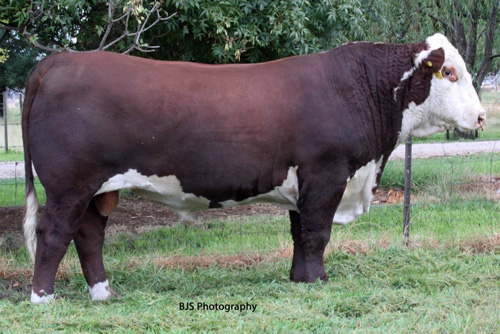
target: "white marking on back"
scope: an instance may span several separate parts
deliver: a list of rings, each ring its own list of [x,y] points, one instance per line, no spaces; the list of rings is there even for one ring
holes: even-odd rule
[[[417,68],[416,67],[412,67],[411,69],[405,72],[400,80],[400,82],[393,92],[393,98],[396,103],[397,101],[397,93],[399,89],[401,89],[402,84],[409,78],[411,77]]]
[[[383,159],[383,155],[378,161],[372,160],[366,165],[357,170],[353,177],[348,179],[348,182],[341,201],[333,218],[333,224],[346,224],[351,222],[363,213],[369,211],[370,206],[373,195],[373,188],[376,187],[376,178],[380,170]]]
[[[92,301],[102,301],[108,299],[112,294],[112,290],[107,279],[103,282],[96,283],[93,287],[88,286],[89,291],[91,298]]]
[[[287,176],[282,185],[267,193],[248,198],[242,201],[229,200],[219,203],[224,207],[226,207],[264,202],[273,204],[284,209],[299,212],[297,206],[297,202],[299,194],[299,189],[297,173],[298,166],[289,168]]]
[[[32,303],[41,304],[47,303],[53,300],[54,300],[54,294],[40,296],[32,290],[31,294],[31,298],[30,298]],[[44,290],[41,290],[40,293],[44,293]]]
[[[173,209],[179,211],[196,211],[208,209],[210,201],[206,198],[189,193],[184,193],[180,181],[174,175],[159,177],[157,175],[149,176],[142,175],[136,169],[130,169],[126,173],[116,175],[112,177],[102,185],[95,195],[107,192],[123,189],[132,189],[141,196],[146,198],[152,201],[167,205]]]

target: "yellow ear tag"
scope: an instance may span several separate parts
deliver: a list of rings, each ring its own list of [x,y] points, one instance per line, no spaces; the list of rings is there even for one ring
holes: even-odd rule
[[[427,63],[428,67],[432,67],[433,65],[431,61],[428,61]]]
[[[443,77],[441,71],[436,71],[438,72],[434,72],[435,77],[438,79],[443,79]]]

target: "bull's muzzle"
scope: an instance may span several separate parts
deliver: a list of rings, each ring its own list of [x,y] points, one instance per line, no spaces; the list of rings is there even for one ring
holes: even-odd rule
[[[486,114],[484,111],[480,113],[478,117],[477,122],[479,128],[484,131],[484,123],[486,119]]]

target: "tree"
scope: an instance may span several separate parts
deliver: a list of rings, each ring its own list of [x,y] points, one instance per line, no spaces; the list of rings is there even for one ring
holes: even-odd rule
[[[5,50],[6,59],[2,63],[0,60],[0,92],[5,91],[7,86],[8,88],[20,90],[24,88],[26,75],[30,70],[38,62],[39,58],[43,53],[39,50],[30,46],[26,40],[17,36],[7,38],[5,35],[12,33],[9,31],[5,31],[3,38],[0,38],[0,49]]]
[[[363,38],[362,29],[365,18],[358,0],[276,0],[272,1],[258,0],[168,0],[166,4],[167,12],[177,12],[176,18],[151,31],[148,36],[161,46],[162,54],[154,54],[153,57],[197,61],[209,63],[248,62],[264,61],[294,55],[322,51],[350,40]]]
[[[143,52],[153,51],[157,48],[142,41],[142,34],[160,22],[170,18],[161,8],[161,1],[119,0],[108,0],[108,2],[93,0],[42,0],[20,1],[11,0],[0,2],[0,91],[4,91],[6,87],[20,89],[24,86],[26,77],[30,70],[41,57],[50,53],[65,50],[71,51],[84,50],[105,50],[128,53],[136,51]]]
[[[499,43],[496,31],[499,6],[498,1],[453,0],[444,2],[427,0],[415,1],[340,0],[108,0],[5,0],[0,3],[0,30],[11,30],[10,38],[24,37],[33,45],[46,52],[62,50],[104,50],[129,53],[159,59],[199,61],[209,63],[246,62],[264,61],[292,55],[322,51],[348,41],[359,40],[370,40],[396,42],[407,42],[421,40],[437,31],[444,32],[455,44],[466,60],[478,86],[490,69],[495,50]]]
[[[106,2],[97,0],[33,0],[29,1],[11,0],[0,3],[0,30],[7,30],[15,32],[15,35],[25,37],[34,46],[46,52],[55,52],[63,50],[105,50],[128,53],[136,50],[147,52],[155,48],[142,41],[141,37],[144,32],[155,26],[158,22],[167,20],[172,16],[167,16],[162,7],[162,2],[158,0],[110,0]]]
[[[385,34],[394,30],[398,39],[408,39],[423,32],[429,35],[435,32],[443,32],[457,48],[464,59],[471,73],[476,74],[472,77],[477,91],[487,74],[494,68],[498,69],[498,66],[493,66],[493,59],[497,56],[500,39],[497,32],[499,21],[499,2],[494,0],[479,1],[469,0],[435,1],[431,0],[409,1],[402,1],[388,0],[382,4],[376,1],[370,1],[370,5],[379,8],[385,5],[384,24],[378,27]]]
[[[100,1],[96,0],[46,0],[12,1],[0,6],[0,29],[15,31],[29,40],[31,44],[47,52],[62,50],[108,50],[118,52],[151,51],[154,44],[162,46],[162,52],[147,56],[162,59],[183,59],[207,62],[262,61],[291,55],[319,51],[348,40],[363,38],[362,29],[365,18],[358,0],[278,0],[274,1],[262,0],[119,0]],[[165,20],[176,14],[175,20]]]

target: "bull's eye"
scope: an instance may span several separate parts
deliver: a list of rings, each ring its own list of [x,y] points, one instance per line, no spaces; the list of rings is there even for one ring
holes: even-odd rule
[[[450,76],[452,74],[451,70],[445,70],[444,72],[445,76]]]

